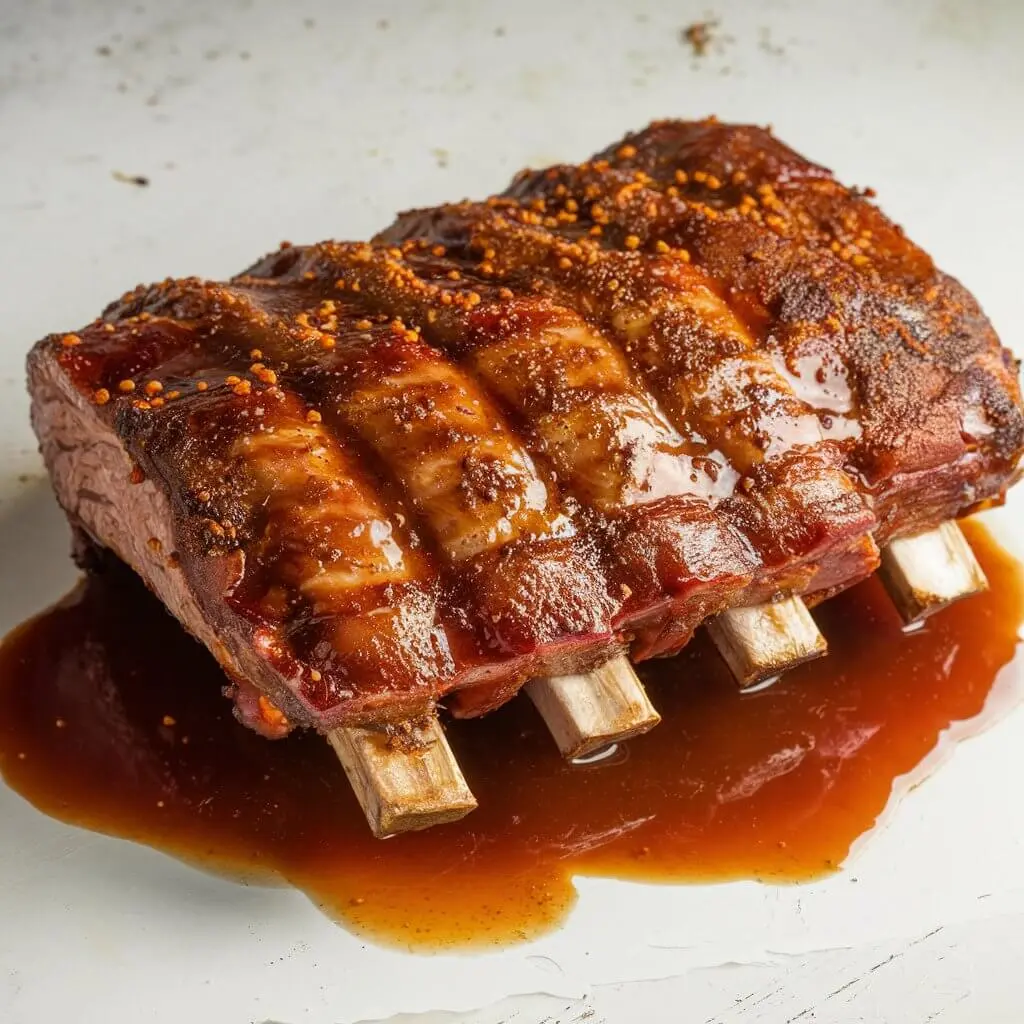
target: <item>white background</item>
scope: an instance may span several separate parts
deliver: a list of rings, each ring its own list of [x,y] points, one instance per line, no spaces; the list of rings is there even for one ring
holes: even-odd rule
[[[497,190],[522,165],[580,158],[656,116],[704,116],[772,123],[784,139],[851,182],[878,187],[883,207],[977,293],[1010,345],[1020,347],[1024,57],[1024,4],[1016,2],[685,2],[370,2],[39,2],[0,0],[0,629],[5,630],[65,591],[73,579],[63,525],[40,474],[23,391],[23,351],[47,331],[76,328],[135,282],[188,274],[226,276],[285,239],[364,238],[401,208]],[[209,878],[148,849],[70,829],[43,817],[0,786],[0,1020],[5,1024],[239,1024],[250,1021],[332,1023],[444,1008],[469,1012],[398,1018],[426,1022],[696,1022],[1019,1021],[1022,1015],[1022,887],[1024,712],[957,749],[951,762],[906,800],[838,878],[808,887],[723,886],[663,888],[584,880],[580,904],[563,930],[532,945],[480,957],[415,957],[363,946],[291,891],[244,888]],[[680,40],[680,29],[708,15],[719,20],[709,53],[699,60]],[[1021,500],[993,520],[1024,551]],[[114,172],[150,178],[148,189],[117,181]],[[1001,698],[1012,700],[1016,680],[1006,678]],[[505,995],[548,992],[490,1006]]]

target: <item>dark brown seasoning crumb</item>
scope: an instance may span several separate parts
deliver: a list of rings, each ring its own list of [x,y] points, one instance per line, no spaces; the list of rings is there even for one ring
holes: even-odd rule
[[[713,30],[717,25],[717,21],[701,21],[692,23],[680,31],[680,38],[683,43],[690,46],[695,56],[700,57],[704,56],[713,38]]]
[[[134,185],[138,187],[148,187],[150,184],[150,180],[147,176],[126,174],[116,170],[112,172],[112,176],[115,180],[120,182]]]

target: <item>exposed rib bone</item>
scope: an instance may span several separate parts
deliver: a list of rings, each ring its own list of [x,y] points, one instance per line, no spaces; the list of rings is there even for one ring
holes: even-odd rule
[[[729,666],[741,688],[746,689],[802,663],[824,655],[827,650],[827,644],[802,600],[796,596],[782,601],[756,606],[729,609],[708,622],[709,632],[720,653]]]
[[[535,680],[527,684],[527,691],[545,721],[561,752],[567,758],[580,757],[613,743],[644,733],[659,723],[660,717],[650,702],[642,684],[625,656],[620,656],[586,674],[561,676]]]
[[[331,731],[327,737],[338,756],[375,836],[379,838],[457,820],[476,808],[477,803],[467,785],[438,720],[434,716],[407,725],[397,732],[371,727],[346,727]]]
[[[919,621],[960,599],[987,590],[988,584],[985,575],[958,525],[953,521],[947,521],[936,529],[916,536],[895,539],[881,552],[881,579],[904,621],[908,625]]]

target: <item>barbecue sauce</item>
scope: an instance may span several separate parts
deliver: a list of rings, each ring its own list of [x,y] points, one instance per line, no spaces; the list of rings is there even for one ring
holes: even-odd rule
[[[990,580],[991,592],[941,612],[917,632],[905,634],[880,584],[873,578],[815,611],[832,653],[789,674],[769,689],[741,696],[714,652],[701,637],[679,658],[643,666],[641,672],[664,720],[651,734],[588,764],[564,765],[528,700],[517,700],[486,719],[449,725],[450,739],[481,808],[459,823],[382,842],[373,840],[328,744],[310,734],[270,743],[236,724],[221,690],[225,680],[209,654],[186,635],[126,569],[86,578],[62,603],[14,631],[0,651],[0,768],[7,783],[47,814],[81,826],[146,843],[202,867],[268,883],[290,882],[349,927],[378,941],[419,949],[503,943],[531,938],[563,921],[574,901],[574,873],[651,881],[809,880],[838,869],[854,840],[871,828],[905,775],[921,762],[951,724],[973,719],[975,729],[998,675],[1016,657],[1024,594],[1019,569],[980,526],[968,524],[968,534]]]

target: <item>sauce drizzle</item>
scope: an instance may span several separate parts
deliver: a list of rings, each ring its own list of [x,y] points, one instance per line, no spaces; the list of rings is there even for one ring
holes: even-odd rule
[[[459,823],[382,842],[373,840],[328,745],[310,734],[270,743],[237,725],[221,692],[225,680],[210,656],[184,633],[127,569],[118,568],[84,580],[63,602],[15,630],[0,649],[0,770],[8,784],[45,813],[77,825],[146,843],[202,867],[270,884],[286,880],[353,930],[379,941],[416,949],[462,948],[530,939],[562,922],[575,900],[574,873],[651,881],[808,880],[838,869],[854,840],[872,827],[902,777],[935,748],[943,729],[980,714],[999,673],[1017,654],[1024,595],[1020,569],[978,524],[965,527],[992,585],[989,593],[946,609],[915,633],[905,634],[879,582],[871,580],[819,607],[815,615],[830,644],[831,656],[795,670],[770,689],[741,696],[707,642],[699,638],[678,658],[641,666],[642,675],[665,721],[652,733],[587,764],[563,765],[529,701],[517,700],[486,719],[450,725],[448,735],[481,808]]]

